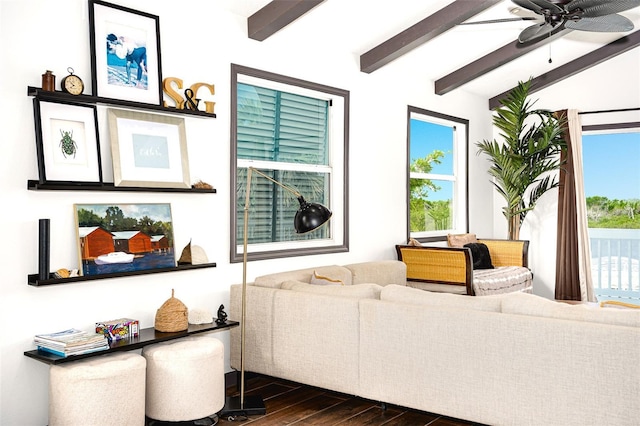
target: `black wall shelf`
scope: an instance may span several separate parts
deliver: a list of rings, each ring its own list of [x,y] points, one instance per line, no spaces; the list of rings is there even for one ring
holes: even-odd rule
[[[179,265],[176,267],[162,268],[134,271],[110,273],[104,274],[63,278],[54,278],[52,273],[50,274],[50,278],[45,280],[40,280],[38,274],[32,274],[28,275],[28,284],[35,287],[60,284],[67,284],[94,280],[132,276],[189,270],[216,267],[216,263],[204,263],[206,264],[186,265]]]
[[[219,325],[214,322],[207,324],[189,325],[187,330],[178,332],[160,332],[152,328],[141,329],[138,336],[126,339],[110,342],[110,349],[85,354],[63,357],[45,352],[36,350],[25,351],[23,355],[48,364],[59,364],[97,356],[105,355],[110,353],[134,350],[139,349],[151,344],[183,338],[194,334],[226,330],[238,326],[240,322],[234,321],[228,321]]]
[[[166,113],[191,115],[196,117],[207,118],[216,118],[216,114],[197,110],[180,109],[151,104],[111,98],[107,98],[89,95],[71,95],[61,91],[46,91],[36,87],[28,86],[27,91],[28,96],[33,96],[44,101],[57,101],[61,100],[72,101],[89,104],[100,104],[121,106],[129,108],[149,110]]]
[[[196,188],[171,188],[149,187],[136,187],[116,186],[112,183],[92,184],[78,182],[56,181],[49,181],[42,183],[37,180],[28,180],[26,189],[35,191],[42,190],[51,190],[74,191],[80,190],[87,191],[117,191],[140,192],[160,192],[183,193],[210,193],[217,193],[215,188],[210,189]]]

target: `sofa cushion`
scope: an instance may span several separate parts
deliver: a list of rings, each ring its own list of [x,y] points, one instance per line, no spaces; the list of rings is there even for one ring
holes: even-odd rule
[[[310,284],[317,285],[344,285],[344,282],[342,280],[329,277],[321,275],[316,271],[313,272],[311,279]]]
[[[351,271],[352,281],[353,284],[369,283],[375,283],[384,286],[389,284],[406,285],[406,264],[398,260],[380,260],[344,265]]]
[[[379,299],[382,286],[371,283],[356,284],[348,286],[334,285],[315,285],[293,280],[283,282],[281,288],[287,290],[332,296],[353,298],[362,299]]]
[[[513,293],[502,297],[502,312],[512,314],[535,316],[569,320],[591,322],[632,327],[640,327],[640,311],[633,309],[602,309],[596,304],[591,305],[583,304],[569,304],[550,300],[536,295],[523,293]]]
[[[312,275],[316,272],[322,276],[329,277],[332,279],[341,281],[346,285],[352,285],[352,275],[350,270],[345,267],[336,265],[330,265],[313,268],[309,268],[291,271],[287,271],[260,276],[255,279],[254,285],[273,288],[280,288],[283,282],[289,280],[295,280],[310,283]]]
[[[501,312],[501,302],[499,298],[489,297],[472,297],[464,295],[445,293],[437,293],[405,286],[389,285],[382,288],[380,296],[380,300],[418,305],[449,308],[468,309],[483,311]]]

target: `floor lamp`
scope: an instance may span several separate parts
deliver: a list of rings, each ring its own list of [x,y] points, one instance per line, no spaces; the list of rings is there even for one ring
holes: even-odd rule
[[[244,368],[245,350],[246,299],[247,276],[246,272],[247,268],[248,222],[251,186],[252,174],[255,173],[276,184],[295,196],[301,204],[294,217],[294,228],[297,234],[303,234],[316,230],[331,219],[332,212],[323,205],[315,203],[308,203],[299,192],[279,182],[257,169],[248,167],[244,212],[243,249],[243,272],[241,308],[242,310],[240,328],[241,326],[240,373],[240,397],[228,397],[224,407],[221,412],[221,416],[233,419],[240,416],[261,415],[267,413],[261,396],[252,396],[245,398],[245,372]]]

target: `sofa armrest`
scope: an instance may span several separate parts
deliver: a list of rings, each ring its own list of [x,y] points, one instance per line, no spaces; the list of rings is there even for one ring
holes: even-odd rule
[[[528,267],[528,252],[529,240],[515,240],[493,239],[478,239],[478,243],[483,243],[488,247],[492,263],[494,267],[509,266],[517,266]]]
[[[396,249],[399,260],[403,261],[407,267],[407,281],[413,281],[428,282],[459,286],[466,286],[467,294],[473,295],[472,280],[472,276],[473,272],[471,254],[469,248],[435,247],[400,245],[396,245]]]
[[[273,301],[276,293],[282,290],[248,284],[246,290],[246,300],[247,304],[245,330],[245,370],[268,375],[273,375],[273,331],[274,327],[273,318]],[[242,284],[232,284],[230,288],[229,320],[242,321]],[[239,371],[241,367],[240,351],[241,345],[241,327],[235,327],[230,330],[230,366]]]

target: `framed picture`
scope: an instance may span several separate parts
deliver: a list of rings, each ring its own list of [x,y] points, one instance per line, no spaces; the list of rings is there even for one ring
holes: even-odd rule
[[[95,275],[172,267],[176,266],[175,260],[173,228],[170,204],[74,204],[78,251],[82,275]]]
[[[96,0],[89,0],[90,41],[92,74],[92,91],[94,96],[127,100],[145,103],[160,105],[162,100],[161,53],[160,44],[159,17],[146,13]]]
[[[97,114],[95,106],[64,102],[42,101],[34,98],[34,106],[36,145],[40,184],[49,181],[63,181],[102,184],[102,172],[99,139],[97,128]]]
[[[169,188],[190,188],[190,178],[184,119],[170,116],[115,109],[108,109],[107,113],[108,117],[113,163],[114,179],[114,186],[164,187]]]

